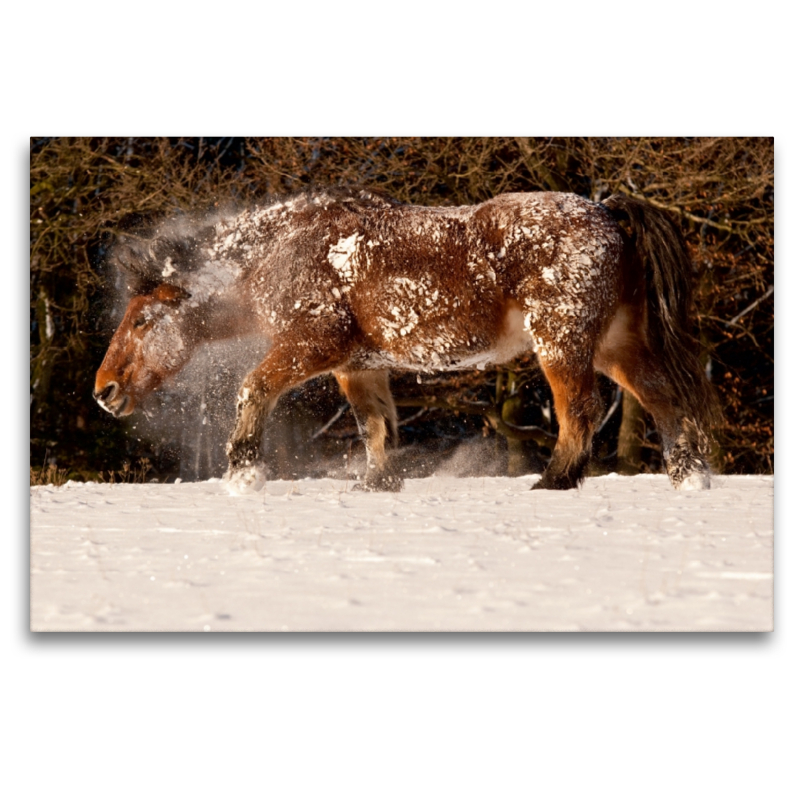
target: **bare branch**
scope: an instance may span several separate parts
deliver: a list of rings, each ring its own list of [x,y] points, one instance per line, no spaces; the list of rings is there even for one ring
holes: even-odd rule
[[[752,303],[728,322],[727,321],[726,326],[730,326],[736,323],[744,316],[760,304],[764,300],[774,293],[774,285],[770,285],[767,290],[762,296]]]
[[[341,417],[346,410],[350,407],[349,403],[344,403],[337,411],[329,421],[315,432],[311,437],[312,441],[317,439],[329,430]]]

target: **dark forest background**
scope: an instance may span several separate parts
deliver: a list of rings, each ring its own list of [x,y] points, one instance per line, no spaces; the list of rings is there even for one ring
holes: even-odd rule
[[[724,473],[769,473],[773,470],[774,308],[774,147],[770,138],[444,138],[41,138],[30,139],[30,387],[31,481],[203,478],[222,473],[226,421],[232,417],[237,372],[216,361],[207,365],[203,391],[190,396],[178,389],[159,395],[173,426],[119,421],[102,411],[92,399],[94,375],[116,324],[112,279],[104,257],[118,227],[137,215],[209,208],[215,204],[256,202],[311,186],[360,185],[377,188],[402,201],[430,205],[468,205],[507,191],[571,191],[597,201],[620,191],[671,211],[686,235],[696,268],[695,330],[708,374],[721,398],[726,421],[716,434],[715,468]],[[427,474],[466,442],[476,457],[464,461],[463,471],[517,474],[539,470],[546,462],[557,430],[548,389],[532,356],[502,368],[436,376],[395,373],[391,382],[399,405],[401,455],[406,452],[409,474]],[[269,437],[275,477],[292,478],[328,473],[355,458],[356,426],[332,380],[320,378],[290,393],[279,403]],[[601,387],[610,409],[596,440],[593,473],[659,471],[662,465],[652,423],[633,398],[602,378]]]

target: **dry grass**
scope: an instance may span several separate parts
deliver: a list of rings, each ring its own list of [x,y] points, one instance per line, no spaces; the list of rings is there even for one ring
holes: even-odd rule
[[[49,485],[60,486],[66,483],[68,479],[68,470],[65,468],[61,469],[52,464],[42,468],[34,467],[30,467],[30,486],[44,486]]]
[[[147,483],[147,476],[151,469],[151,461],[147,458],[139,458],[136,466],[132,467],[129,462],[125,462],[122,469],[117,471],[110,470],[88,475],[71,471],[66,468],[59,468],[55,465],[48,465],[44,467],[30,467],[30,486],[44,486],[48,485],[61,486],[71,480],[85,481],[94,480],[99,483],[115,484],[120,483]]]

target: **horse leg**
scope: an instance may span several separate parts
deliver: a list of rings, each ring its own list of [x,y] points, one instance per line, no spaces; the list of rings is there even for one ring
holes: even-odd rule
[[[316,375],[329,370],[342,360],[338,357],[325,355],[318,352],[299,352],[296,347],[275,344],[259,366],[246,376],[238,393],[235,425],[226,447],[229,462],[228,479],[235,490],[258,490],[265,480],[262,447],[262,441],[266,418],[272,411],[282,393]]]
[[[626,325],[625,314],[619,316],[606,336],[595,358],[595,367],[631,393],[652,416],[661,439],[667,473],[674,488],[710,489],[710,469],[706,457],[709,446],[708,439],[697,423],[690,409],[690,398],[681,397],[660,360],[636,332],[632,325]]]
[[[391,432],[393,444],[397,443],[397,418],[395,405],[390,392],[388,371],[384,370],[367,371],[337,372],[333,374],[351,406],[361,435],[365,442],[367,457],[367,472],[361,488],[371,491],[399,491],[403,484],[403,479],[390,473],[387,467],[387,456],[385,450],[385,442],[387,433]]]
[[[576,488],[583,478],[584,471],[591,455],[592,436],[602,414],[602,401],[596,386],[594,371],[590,364],[549,363],[540,357],[540,362],[553,394],[555,410],[559,426],[559,433],[552,457],[540,481],[534,485],[532,489],[552,489],[563,490]]]

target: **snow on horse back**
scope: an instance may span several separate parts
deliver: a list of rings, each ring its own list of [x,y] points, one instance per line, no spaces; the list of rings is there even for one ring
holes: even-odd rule
[[[125,416],[169,377],[180,371],[202,343],[256,332],[272,342],[266,356],[246,377],[238,393],[235,425],[227,444],[230,490],[258,489],[265,479],[262,441],[266,419],[283,392],[321,373],[333,373],[351,406],[367,447],[367,472],[361,488],[398,491],[403,484],[385,453],[386,438],[397,438],[397,415],[389,387],[389,370],[463,370],[506,362],[533,348],[553,392],[559,432],[552,459],[535,489],[571,489],[582,480],[603,406],[595,384],[596,369],[631,392],[653,416],[660,433],[669,477],[676,487],[709,487],[708,430],[717,421],[715,396],[700,367],[690,330],[691,264],[680,230],[666,213],[642,201],[615,194],[598,205],[572,193],[509,193],[470,207],[407,206],[367,190],[314,190],[250,210],[207,217],[175,216],[136,234],[119,234],[110,258],[126,277],[133,296],[96,377],[95,398],[111,414]]]

